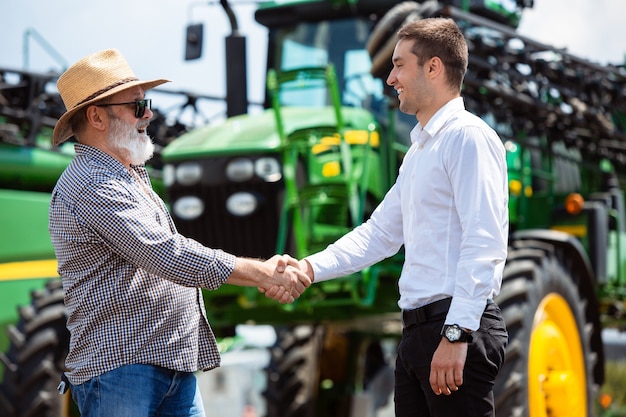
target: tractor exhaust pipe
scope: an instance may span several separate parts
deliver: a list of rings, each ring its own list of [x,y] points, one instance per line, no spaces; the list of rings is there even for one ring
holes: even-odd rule
[[[240,34],[236,17],[230,5],[227,0],[220,0],[220,3],[227,15],[231,26],[231,34],[225,38],[226,62],[226,82],[227,86],[226,91],[227,117],[230,117],[247,113],[248,109],[247,88],[246,38]]]

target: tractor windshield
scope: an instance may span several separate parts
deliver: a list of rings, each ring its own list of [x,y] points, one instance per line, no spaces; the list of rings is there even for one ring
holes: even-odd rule
[[[383,83],[370,74],[371,60],[365,47],[370,29],[371,22],[363,18],[350,18],[339,20],[310,23],[300,23],[295,26],[277,28],[270,38],[275,40],[272,61],[275,67],[283,71],[306,67],[324,67],[332,63],[335,67],[343,105],[354,107],[370,107],[372,100],[379,101],[383,99]],[[325,89],[321,84],[319,90],[291,91],[280,100],[286,105],[299,106],[322,106],[328,104]]]

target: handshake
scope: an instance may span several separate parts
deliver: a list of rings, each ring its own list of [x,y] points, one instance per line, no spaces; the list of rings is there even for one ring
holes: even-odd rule
[[[314,275],[313,270],[309,262],[303,259],[299,261],[288,255],[275,255],[264,263],[272,266],[272,273],[270,278],[262,281],[258,287],[259,292],[264,293],[267,297],[283,303],[293,303],[314,280]]]

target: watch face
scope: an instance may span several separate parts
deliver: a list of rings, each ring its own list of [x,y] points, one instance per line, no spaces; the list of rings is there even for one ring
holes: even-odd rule
[[[459,327],[455,326],[450,326],[446,328],[445,333],[446,338],[450,341],[456,341],[460,339],[461,335],[461,330]]]

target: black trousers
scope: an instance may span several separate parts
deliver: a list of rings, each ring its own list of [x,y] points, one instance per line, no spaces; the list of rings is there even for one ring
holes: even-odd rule
[[[434,395],[429,382],[431,359],[441,340],[440,333],[445,320],[445,314],[430,318],[423,322],[413,323],[403,329],[403,336],[398,348],[395,372],[395,390],[394,397],[396,417],[495,417],[493,388],[496,376],[504,360],[508,336],[500,308],[494,302],[487,305],[480,322],[480,329],[473,333],[473,339],[469,346],[463,377],[463,385],[450,395]]]

